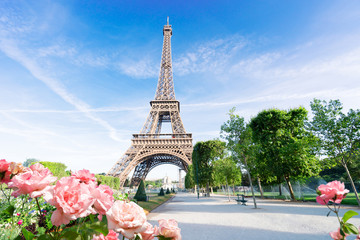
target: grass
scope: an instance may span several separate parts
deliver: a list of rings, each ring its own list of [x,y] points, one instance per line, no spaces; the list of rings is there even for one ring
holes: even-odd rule
[[[354,193],[348,193],[345,199],[342,200],[341,204],[344,205],[358,205],[357,200]],[[280,199],[282,200],[289,199],[289,197],[286,198],[285,196],[279,196],[279,193],[277,192],[264,192],[264,196],[265,198],[274,199]],[[301,201],[305,201],[316,202],[316,200],[317,194],[303,194],[301,198],[297,198],[297,200]],[[251,192],[247,192],[246,195],[247,196],[251,196]],[[260,193],[256,193],[255,195],[256,197],[260,197]],[[236,192],[235,195],[236,197],[236,194],[243,194],[243,192]],[[216,194],[224,194],[222,193],[213,193]],[[232,193],[230,193],[231,195],[232,197]]]
[[[170,194],[165,194],[165,196],[159,196],[156,194],[146,194],[150,197],[149,201],[145,202],[143,201],[139,201],[138,204],[139,205],[147,211],[150,212],[157,207],[168,200],[173,196],[176,194],[172,193]]]

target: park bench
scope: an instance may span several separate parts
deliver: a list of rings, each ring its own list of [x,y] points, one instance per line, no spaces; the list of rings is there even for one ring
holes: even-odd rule
[[[244,199],[245,197],[245,196],[241,194],[237,194],[237,199],[234,200],[237,201],[237,204],[245,205],[246,207],[246,203],[248,201]]]

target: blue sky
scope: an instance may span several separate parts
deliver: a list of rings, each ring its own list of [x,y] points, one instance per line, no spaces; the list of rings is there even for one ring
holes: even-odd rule
[[[176,97],[181,103],[181,116],[187,131],[193,133],[194,142],[218,137],[221,124],[227,120],[227,113],[231,107],[236,107],[237,113],[248,120],[262,110],[274,107],[282,109],[303,106],[309,109],[309,103],[314,97],[326,100],[339,98],[346,110],[360,108],[360,1],[238,1],[70,1],[24,1],[2,0],[0,6],[0,157],[12,161],[22,162],[27,158],[35,158],[45,161],[61,161],[73,170],[88,169],[96,173],[107,172],[130,145],[131,134],[140,132],[150,109],[149,102],[154,98],[159,72],[163,36],[162,29],[168,15],[173,28],[172,46],[173,70]],[[162,166],[149,173],[149,179],[166,175],[177,178],[176,167]]]

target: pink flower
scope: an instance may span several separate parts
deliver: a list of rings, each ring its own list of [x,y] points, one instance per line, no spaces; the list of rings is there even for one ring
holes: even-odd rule
[[[343,198],[345,198],[347,193],[350,191],[346,189],[345,188],[344,184],[339,181],[333,181],[331,182],[330,182],[325,185],[323,184],[319,186],[317,190],[319,195],[316,199],[319,204],[324,205],[328,204],[329,201],[334,202],[338,204],[340,204]]]
[[[156,230],[157,230],[157,228],[155,225],[155,229],[151,224],[147,222],[145,223],[146,229],[146,230],[140,233],[142,237],[143,240],[150,240],[154,239]]]
[[[88,216],[90,214],[96,214],[95,210],[92,207],[95,201],[91,193],[96,186],[95,183],[89,184],[80,183],[79,179],[72,177],[62,177],[56,184],[51,191],[48,192],[44,197],[47,202],[57,208],[53,213],[51,219],[53,225],[58,226],[62,224],[68,224],[72,220],[79,218]]]
[[[10,163],[5,160],[6,159],[1,159],[0,162],[0,183],[8,183],[10,181],[10,177],[11,173],[9,170]]]
[[[97,188],[93,189],[92,194],[93,196],[96,200],[94,204],[94,207],[97,212],[101,215],[105,215],[108,210],[109,210],[113,203],[114,202],[113,193],[112,189],[109,186],[105,185],[99,185]]]
[[[345,236],[342,236],[340,232],[340,228],[337,229],[339,230],[332,232],[329,233],[332,239],[335,240],[345,240],[346,238],[346,236],[350,235],[345,233]]]
[[[119,232],[127,238],[132,239],[136,233],[144,232],[146,228],[145,222],[146,224],[146,217],[145,213],[142,208],[133,202],[128,203],[124,201],[118,201],[115,201],[111,208],[106,213],[108,224],[108,228],[113,230]]]
[[[99,236],[94,235],[92,240],[118,240],[118,236],[120,235],[112,230],[109,230],[109,232],[106,237],[102,234],[98,235]]]
[[[10,163],[5,160],[6,159],[1,159],[0,162],[0,172],[4,172],[9,170]]]
[[[18,225],[22,225],[23,221],[21,220],[20,219],[17,223]]]
[[[23,194],[28,194],[32,198],[38,197],[45,194],[51,187],[49,185],[54,182],[57,178],[53,176],[49,169],[45,167],[39,163],[36,163],[29,168],[15,176],[14,176],[9,184],[9,188],[15,188],[16,190],[11,195],[16,197]]]
[[[15,214],[18,216],[20,216],[20,213]]]
[[[89,170],[82,169],[84,170],[80,170],[74,173],[72,173],[72,177],[73,176],[78,179],[82,182],[87,184],[92,181],[93,182],[97,181],[96,180],[95,175],[90,173]]]
[[[158,235],[162,236],[166,238],[170,238],[173,240],[181,240],[180,227],[179,229],[178,224],[176,220],[172,219],[167,220],[163,219],[162,219],[158,221],[159,223],[159,227],[156,233],[156,235]]]

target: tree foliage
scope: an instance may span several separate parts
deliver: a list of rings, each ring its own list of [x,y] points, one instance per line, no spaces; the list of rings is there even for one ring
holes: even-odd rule
[[[196,184],[199,183],[200,187],[207,187],[213,185],[213,162],[218,159],[224,156],[225,150],[225,143],[219,140],[210,140],[205,142],[197,142],[194,147],[192,158],[194,170],[194,180]]]
[[[185,187],[186,189],[190,189],[195,187],[194,174],[194,170],[193,165],[189,165],[188,167],[188,171],[185,176]]]
[[[26,162],[25,160],[23,164],[21,164],[25,167],[28,167],[37,162],[39,162],[39,160],[34,158],[28,158],[27,160],[26,158]]]
[[[46,167],[52,172],[54,176],[58,177],[58,179],[63,178],[61,177],[69,176],[69,175],[66,171],[67,166],[63,163],[56,162],[40,161],[39,163]]]
[[[158,196],[164,196],[165,195],[164,190],[165,189],[161,188],[159,193]]]
[[[327,103],[326,101],[322,101],[318,99],[314,99],[310,104],[314,116],[309,126],[312,131],[321,141],[321,154],[330,160],[334,160],[338,164],[343,166],[351,183],[359,204],[360,206],[360,202],[352,177],[348,168],[348,164],[358,156],[360,149],[360,110],[356,110],[350,109],[348,113],[344,114],[342,111],[343,107],[339,100],[331,100]]]
[[[145,189],[145,185],[143,180],[141,180],[141,181],[138,188],[136,193],[134,197],[137,201],[146,201],[147,199],[147,197]]]
[[[241,171],[239,167],[238,168],[236,164],[232,157],[224,157],[226,158],[216,160],[213,165],[214,165],[214,181],[215,185],[229,185],[227,184],[236,185],[240,185],[241,183]]]
[[[316,144],[316,137],[309,133],[305,128],[305,123],[307,119],[307,112],[305,108],[301,107],[287,111],[275,109],[265,110],[259,113],[256,117],[251,120],[250,125],[254,133],[253,139],[259,146],[259,154],[269,170],[279,180],[284,179],[288,185],[292,199],[296,200],[291,186],[290,179],[304,178],[319,174],[320,168],[319,162],[314,151],[314,147]]]
[[[116,190],[120,188],[120,179],[117,177],[107,176],[96,174],[95,176],[99,182],[100,180],[101,184],[103,184],[107,185],[113,189],[115,189]]]

